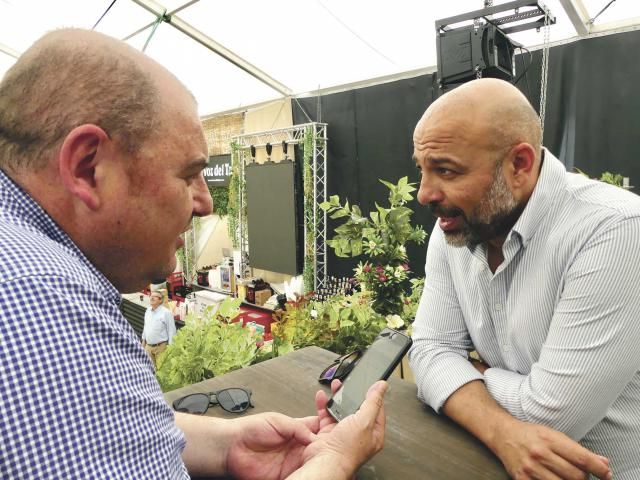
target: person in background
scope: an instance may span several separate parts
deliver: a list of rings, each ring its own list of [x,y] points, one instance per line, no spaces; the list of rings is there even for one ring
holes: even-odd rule
[[[637,257],[640,250],[640,197],[620,188],[567,172],[564,165],[542,146],[539,118],[525,97],[510,83],[490,78],[468,82],[437,99],[426,111],[414,131],[414,160],[422,175],[417,199],[438,217],[427,250],[425,286],[413,328],[413,346],[409,356],[418,386],[418,397],[438,412],[443,412],[473,433],[498,456],[514,479],[583,479],[588,473],[602,479],[635,480],[640,478],[640,305],[640,270]],[[468,354],[475,349],[482,361],[474,361]]]
[[[144,326],[142,334],[142,344],[152,360],[155,368],[157,368],[157,358],[167,347],[171,343],[176,331],[175,323],[173,315],[170,310],[163,305],[163,294],[159,291],[154,291],[150,293],[150,307],[147,308],[144,319]]]
[[[347,479],[383,446],[385,421],[383,402],[386,382],[376,382],[359,412],[337,425],[326,412],[327,396],[319,391],[316,398],[317,415],[299,419],[272,412],[228,420],[174,413],[163,397],[150,358],[119,309],[122,292],[138,292],[154,278],[166,278],[176,267],[175,253],[193,217],[212,213],[212,201],[202,173],[209,155],[194,98],[170,72],[126,44],[96,32],[66,29],[49,33],[27,49],[0,82],[0,354],[2,393],[0,397],[0,478],[106,478],[169,479],[226,475],[242,479]]]

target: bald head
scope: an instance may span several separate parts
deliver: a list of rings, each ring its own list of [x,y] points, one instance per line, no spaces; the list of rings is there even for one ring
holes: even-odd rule
[[[70,131],[81,124],[93,124],[102,128],[111,138],[116,139],[125,151],[134,155],[162,121],[163,91],[167,85],[179,83],[168,71],[144,55],[120,41],[96,32],[74,29],[64,29],[47,34],[30,47],[6,74],[0,86],[0,168],[7,170],[37,170],[43,168]]]
[[[541,146],[541,130],[538,116],[525,96],[513,85],[502,80],[487,78],[466,83],[439,98],[427,110],[416,127],[414,138],[419,139],[425,128],[437,122],[447,121],[462,128],[472,129],[478,138],[482,139],[489,150],[502,151],[518,143],[528,143],[535,149],[539,159]]]

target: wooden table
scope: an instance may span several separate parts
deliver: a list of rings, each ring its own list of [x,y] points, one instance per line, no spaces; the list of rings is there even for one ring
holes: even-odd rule
[[[448,480],[471,480],[478,479],[497,480],[509,478],[500,462],[483,444],[447,418],[436,414],[416,398],[416,385],[392,376],[389,381],[390,387],[385,397],[385,407],[387,418],[384,450],[360,469],[356,478],[363,480],[421,480],[425,479]],[[210,392],[229,387],[245,387],[253,390],[252,398],[255,408],[250,409],[246,414],[274,411],[297,417],[315,415],[314,397],[317,390],[323,387],[316,381],[321,370],[335,359],[338,355],[317,347],[308,347],[289,354],[164,394],[166,399],[170,402],[189,393]],[[218,407],[210,407],[206,415],[224,418],[238,418]]]

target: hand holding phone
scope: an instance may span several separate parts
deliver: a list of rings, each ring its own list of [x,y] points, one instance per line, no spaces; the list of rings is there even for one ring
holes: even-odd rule
[[[334,393],[327,403],[327,410],[335,419],[339,421],[356,412],[364,400],[369,387],[377,381],[387,379],[402,359],[408,350],[412,342],[409,337],[393,329],[385,328],[378,336],[343,382],[342,386]]]

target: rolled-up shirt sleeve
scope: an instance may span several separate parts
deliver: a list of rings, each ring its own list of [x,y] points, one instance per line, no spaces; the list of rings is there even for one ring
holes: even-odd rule
[[[452,282],[444,248],[444,239],[442,231],[436,226],[429,240],[425,270],[425,285],[413,327],[413,345],[409,353],[409,361],[416,378],[419,399],[431,406],[434,410],[439,411],[449,396],[462,386],[474,380],[483,380],[483,376],[468,362],[468,353],[473,347]]]

